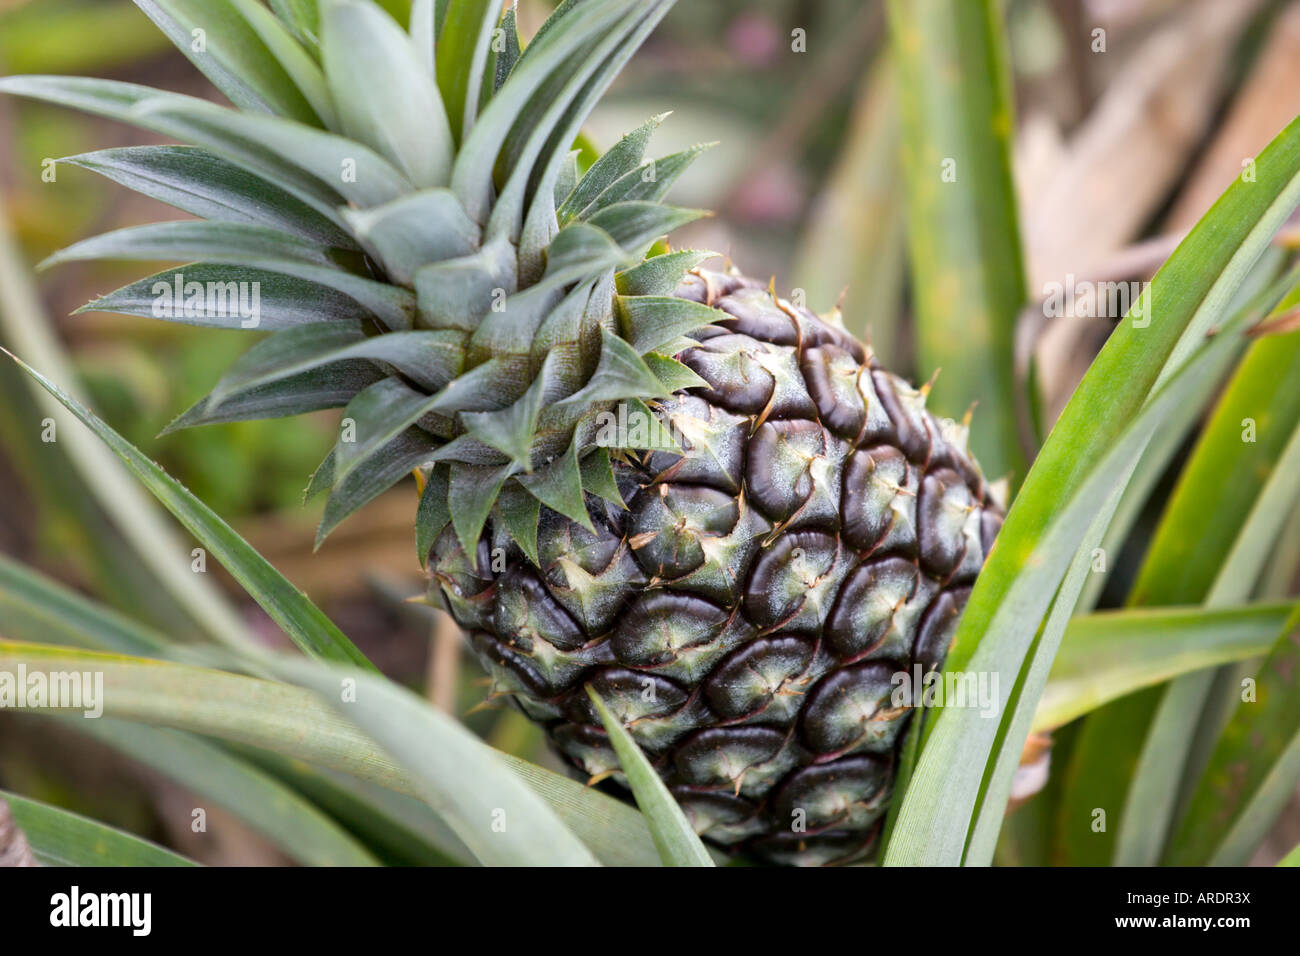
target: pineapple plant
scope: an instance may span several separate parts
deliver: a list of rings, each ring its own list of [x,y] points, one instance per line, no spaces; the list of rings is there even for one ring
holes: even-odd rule
[[[787,863],[847,862],[869,857],[890,799],[894,760],[911,709],[894,701],[897,673],[940,666],[960,611],[998,528],[1002,511],[967,447],[967,427],[927,412],[924,393],[885,369],[833,314],[822,318],[734,269],[705,269],[710,253],[670,249],[658,239],[702,214],[663,199],[700,147],[647,162],[643,154],[658,118],[631,132],[580,176],[571,144],[602,90],[672,4],[650,0],[567,1],[521,53],[511,11],[498,21],[496,2],[461,2],[415,5],[410,33],[369,0],[333,0],[320,6],[318,80],[279,102],[240,102],[240,112],[129,84],[78,95],[79,80],[26,78],[4,88],[131,120],[196,144],[107,150],[68,160],[204,218],[135,228],[74,244],[51,263],[105,256],[196,259],[93,301],[86,308],[158,314],[158,295],[181,320],[211,323],[206,290],[256,282],[260,314],[239,324],[268,332],[174,428],[343,407],[339,440],[311,483],[328,496],[320,536],[416,468],[423,488],[416,525],[432,602],[452,613],[501,694],[545,727],[556,749],[587,777],[623,776],[586,687],[605,699],[658,769],[699,832],[716,844]],[[248,20],[262,41],[296,42],[266,10]],[[153,13],[165,29],[187,24]],[[289,76],[311,64],[284,61]]]
[[[429,602],[453,616],[490,678],[489,692],[537,722],[578,781],[633,793],[648,822],[591,789],[516,766],[534,793],[460,727],[441,722],[378,677],[338,629],[192,496],[45,378],[37,381],[97,432],[310,656],[357,667],[366,698],[355,721],[413,774],[395,773],[361,740],[328,724],[319,701],[236,681],[224,670],[200,668],[153,637],[77,604],[78,619],[103,625],[111,650],[187,660],[145,694],[213,696],[231,704],[215,715],[166,717],[160,722],[295,756],[307,740],[312,761],[427,801],[454,832],[451,856],[491,862],[644,862],[621,836],[648,832],[665,862],[709,862],[698,835],[716,850],[776,864],[823,864],[884,863],[987,862],[1022,744],[1082,581],[1075,558],[1095,547],[1155,429],[1204,402],[1232,338],[1295,285],[1289,275],[1220,324],[1222,306],[1300,191],[1292,127],[1260,158],[1261,190],[1238,189],[1170,261],[1170,276],[1115,334],[1043,447],[1012,509],[972,456],[969,426],[929,411],[928,391],[889,371],[834,311],[822,316],[712,253],[669,245],[670,233],[706,214],[668,203],[669,189],[705,146],[646,160],[656,116],[587,165],[573,144],[612,79],[673,5],[671,0],[565,0],[525,46],[499,0],[414,0],[403,18],[374,0],[136,0],[234,106],[122,82],[47,76],[3,77],[0,90],[132,123],[182,144],[100,150],[64,160],[196,216],[87,238],[49,258],[46,265],[103,258],[184,262],[97,298],[84,308],[265,333],[171,429],[341,409],[337,440],[306,489],[326,499],[317,541],[413,472],[420,494],[413,524]],[[899,685],[944,668],[1003,677],[993,720],[953,707],[928,715]],[[555,843],[486,838],[477,814],[501,793]],[[335,678],[232,644],[244,655],[231,667],[329,692]],[[72,598],[0,561],[0,600],[68,606]],[[946,6],[889,4],[904,62],[911,30]],[[74,657],[132,688],[159,673],[138,662]],[[0,662],[48,660],[48,651],[0,641]],[[1295,626],[1277,607],[1242,610],[1262,629]],[[1079,692],[1050,700],[1058,722],[1085,713]],[[1157,681],[1109,663],[1123,693]],[[118,743],[156,756],[175,744],[145,735]],[[367,857],[332,834],[330,863]],[[996,20],[996,3],[962,6],[959,17]],[[167,708],[125,704],[126,718],[150,721]],[[1284,454],[1275,435],[1257,469],[1263,475]],[[38,805],[16,801],[18,820],[43,820]],[[195,739],[189,746],[217,763],[232,758]],[[248,716],[266,703],[282,723]],[[168,859],[130,844],[132,859]],[[385,820],[393,805],[361,799]],[[74,626],[66,642],[95,644]]]

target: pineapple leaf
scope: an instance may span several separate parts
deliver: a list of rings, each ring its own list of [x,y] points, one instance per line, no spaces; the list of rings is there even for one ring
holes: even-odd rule
[[[1204,409],[1222,385],[1240,356],[1229,355],[1221,368],[1217,368],[1208,376],[1202,392],[1162,430],[1143,455],[1101,545],[1108,554],[1116,553],[1127,539],[1154,489],[1167,474],[1169,466],[1203,416]],[[1280,249],[1268,249],[1248,276],[1236,298],[1238,304],[1233,312],[1246,311],[1252,324],[1264,318],[1293,285],[1293,277],[1279,274],[1288,256]],[[1080,598],[1080,609],[1094,608],[1108,578],[1105,574],[1092,575]],[[1135,761],[1140,736],[1110,727],[1106,732],[1115,747],[1130,747]],[[1078,789],[1085,790],[1095,781],[1109,774],[1103,768],[1094,768]],[[1170,603],[1189,603],[1175,597]],[[1120,743],[1119,736],[1129,737],[1129,741]],[[1093,843],[1108,842],[1108,851],[1112,842],[1099,839]]]
[[[322,53],[326,73],[345,134],[375,149],[402,169],[416,186],[428,188],[447,185],[452,167],[454,145],[445,110],[431,76],[424,70],[410,39],[389,15],[374,4],[343,0],[327,0],[322,11]],[[374,96],[374,90],[384,90],[382,98]]]
[[[918,370],[924,376],[941,367],[930,406],[955,419],[975,400],[980,412],[972,419],[972,446],[988,475],[1012,474],[1017,484],[1024,478],[1027,463],[1017,428],[1017,411],[1024,401],[1014,365],[1017,320],[1027,301],[1027,278],[1021,243],[1011,157],[1016,115],[1003,9],[998,0],[940,0],[936,2],[887,1],[889,52],[896,75],[901,137],[898,170],[902,174],[914,319],[920,333],[916,340]]]
[[[16,825],[25,833],[36,860],[44,866],[125,867],[134,866],[157,867],[186,867],[199,865],[194,861],[134,835],[72,812],[0,789],[0,799],[9,805]]]
[[[484,88],[480,109],[500,89],[513,69],[521,54],[521,47],[517,26],[517,0],[513,0],[501,19],[499,27],[501,40],[499,50],[497,42],[493,42],[489,68],[494,81],[490,89]]]
[[[438,37],[438,11],[435,0],[413,0],[409,28],[410,38],[420,65],[431,77],[436,74],[436,49]]]
[[[1033,720],[1034,731],[1050,731],[1099,708],[1106,703],[1183,673],[1266,655],[1295,605],[1263,603],[1209,609],[1201,606],[1134,608],[1081,615],[1071,618]]]
[[[538,551],[538,532],[541,502],[531,493],[516,482],[512,481],[506,483],[496,504],[497,510],[510,537],[517,542],[527,558],[536,567],[541,566]]]
[[[247,420],[284,417],[344,406],[360,391],[385,376],[371,363],[363,361],[333,363],[328,369],[314,369],[243,390],[216,403],[209,398],[202,399],[171,422],[161,434],[166,435],[185,428]]]
[[[312,821],[319,811],[292,791],[296,789],[365,836],[413,863],[445,864],[448,857],[465,863],[472,859],[426,807],[380,789],[296,762],[281,760],[251,748],[237,748],[245,759],[237,761],[225,750],[217,750],[197,736],[116,723],[107,744],[125,740],[124,753],[139,748],[138,757],[195,790],[209,795],[236,815],[246,818],[298,860],[368,862],[350,849],[350,842],[330,820],[318,828]],[[0,556],[0,608],[10,637],[132,655],[165,658],[178,649],[168,639],[54,581]],[[292,785],[281,795],[268,791],[255,800],[235,799],[239,795],[277,783],[258,774],[257,767],[269,768],[275,777]],[[104,723],[103,719],[80,724],[91,734]],[[200,751],[198,765],[189,766],[194,748]],[[348,801],[344,807],[337,801],[340,794]]]
[[[628,399],[619,403],[617,413],[609,411],[594,413],[599,424],[603,416],[608,425],[600,425],[597,429],[595,439],[599,446],[613,450],[636,451],[663,451],[681,455],[683,451],[669,428],[665,427],[658,416],[648,405],[637,399]],[[609,425],[616,428],[612,436],[604,431]]]
[[[627,505],[619,489],[613,473],[609,449],[598,447],[583,455],[580,464],[583,489],[625,510]]]
[[[563,298],[554,284],[538,285],[529,287],[505,300],[501,309],[493,309],[486,314],[470,338],[469,357],[473,363],[492,357],[527,355],[538,330],[554,309],[581,310],[591,289],[586,285],[579,286]],[[513,400],[517,395],[510,395],[507,400]]]
[[[349,354],[347,350],[357,348],[367,349],[371,340],[366,337],[357,323],[340,322],[318,327],[301,326],[281,331],[266,338],[242,355],[220,380],[209,397],[215,406],[230,396],[347,358],[365,358],[366,354]],[[374,340],[376,345],[386,337],[380,336]]]
[[[353,237],[293,195],[242,167],[195,146],[141,146],[109,149],[64,158],[58,161],[91,170],[131,189],[204,219],[259,225],[291,233],[322,245],[350,249],[357,247]]]
[[[449,483],[449,465],[436,463],[431,469],[427,477],[417,513],[416,528],[416,545],[420,566],[426,569],[430,551],[436,538],[451,521],[448,499]]]
[[[511,472],[512,466],[483,466],[454,462],[450,467],[449,502],[455,500],[458,506],[452,510],[452,523],[465,554],[472,556],[476,553],[477,542],[488,517],[504,483]]]
[[[563,28],[543,29],[532,40],[501,88],[486,106],[458,152],[452,176],[452,185],[470,216],[478,222],[486,223],[492,205],[493,173],[501,149],[512,128],[526,110],[529,99],[557,72],[562,73],[575,52],[608,30],[631,5],[629,0],[592,0],[583,17],[568,19]],[[558,11],[547,23],[553,22],[559,15]]]
[[[652,352],[643,356],[648,366],[662,384],[665,395],[693,388],[710,388],[710,384],[693,370],[674,358],[656,352]]]
[[[604,60],[561,116],[558,126],[552,131],[535,164],[532,181],[536,184],[531,205],[524,220],[520,243],[521,268],[528,269],[539,259],[551,236],[557,219],[553,200],[556,183],[571,145],[581,133],[582,125],[617,74],[667,12],[675,0],[653,0],[643,5],[648,8],[629,17],[627,32],[610,37],[613,52],[606,56],[601,48],[593,52],[593,60]],[[509,200],[503,192],[493,216],[494,222]]]
[[[422,323],[439,328],[455,328],[473,332],[478,326],[480,317],[515,291],[517,285],[515,272],[516,262],[513,248],[506,240],[495,240],[487,243],[475,254],[424,266],[415,273],[414,280],[420,317]]]
[[[688,300],[669,296],[618,296],[616,311],[623,335],[638,353],[643,355],[660,349],[684,335],[708,328],[725,315],[712,307]]]
[[[578,443],[575,439],[564,454],[531,474],[517,475],[516,480],[542,503],[590,531],[595,531],[587,510],[583,491],[581,470],[579,464]]]
[[[94,650],[151,657],[163,657],[170,645],[168,637],[119,612],[98,603],[50,577],[0,554],[0,612],[6,622],[6,632],[13,640],[38,640],[44,643],[78,646]]]
[[[580,150],[574,149],[569,151],[565,160],[562,164],[555,185],[553,193],[553,205],[559,206],[569,194],[570,195],[581,177],[579,165]]]
[[[1223,352],[1239,347],[1243,323],[1237,316],[1217,326],[1229,301],[1268,242],[1300,200],[1300,123],[1299,119],[1282,131],[1258,157],[1259,178],[1250,184],[1237,180],[1184,240],[1114,332],[1060,417],[1014,504],[963,613],[945,668],[1023,676],[1003,692],[1004,718],[998,726],[974,713],[946,707],[930,720],[923,732],[924,747],[896,812],[886,856],[887,863],[985,862],[990,859],[1025,736],[1060,636],[1088,570],[1087,555],[1099,540],[1138,458],[1154,432],[1192,394]],[[1040,635],[1040,625],[1054,598],[1056,603]]]
[[[670,113],[663,113],[653,117],[642,126],[623,136],[617,144],[603,154],[592,166],[558,210],[558,214],[562,223],[581,217],[603,192],[623,176],[639,167],[652,134]]]
[[[517,240],[523,230],[527,238],[520,242],[521,263],[537,257],[546,244],[555,223],[553,204],[554,185],[562,162],[588,113],[622,64],[639,45],[640,27],[646,18],[657,22],[658,16],[646,17],[633,5],[578,60],[569,63],[543,86],[534,102],[543,108],[520,114],[503,147],[502,161],[509,174],[492,210],[487,231]],[[526,211],[532,228],[524,230]],[[527,209],[531,192],[533,209]]]
[[[638,806],[645,816],[661,860],[665,866],[714,866],[713,859],[698,837],[686,816],[635,741],[592,687],[588,684],[586,691],[598,714],[623,769]]]
[[[37,267],[42,270],[64,262],[104,258],[181,261],[206,258],[216,261],[256,264],[269,260],[302,263],[339,269],[339,265],[318,244],[277,229],[243,222],[199,221],[163,222],[121,229],[83,240],[49,256]]]
[[[596,200],[580,214],[578,218],[589,218],[601,209],[619,202],[634,201],[659,202],[680,176],[700,154],[717,144],[707,143],[694,146],[680,152],[647,163],[627,173],[600,194]]]
[[[387,456],[407,431],[424,413],[422,409],[428,402],[429,396],[413,389],[397,379],[385,378],[359,393],[349,402],[342,416],[334,460],[332,485],[337,488],[355,469],[377,457]]]
[[[370,320],[370,315],[354,300],[320,284],[277,273],[240,266],[195,263],[179,269],[166,270],[117,289],[78,308],[77,313],[96,311],[144,316],[184,324],[244,330],[271,331],[305,325],[337,322],[353,324]]]
[[[308,662],[281,658],[273,666],[286,679],[311,689],[394,757],[409,773],[416,790],[484,865],[599,865],[591,853],[538,794],[522,780],[487,745],[454,718],[439,711],[413,693],[380,676],[351,669],[327,668]],[[503,807],[513,824],[504,834],[483,823],[484,808]],[[341,704],[338,689],[342,678],[354,679],[358,691],[354,702]]]
[[[655,398],[664,396],[663,386],[631,344],[602,327],[602,346],[598,366],[585,387],[559,404],[564,405],[582,404],[590,406],[605,402],[636,398]]]
[[[327,536],[345,519],[408,475],[414,469],[430,459],[439,445],[429,434],[418,428],[410,428],[386,446],[383,455],[375,455],[360,461],[345,477],[337,478],[328,498],[325,511],[315,537],[315,548],[319,548]]]
[[[230,0],[135,0],[136,4],[198,69],[237,106],[271,113],[314,125],[322,121],[295,82]]]
[[[619,265],[631,258],[607,233],[597,227],[584,223],[573,223],[558,232],[547,249],[547,266],[542,281],[549,285],[563,285]]]
[[[306,200],[303,190],[312,190],[311,197],[335,195],[363,207],[390,201],[416,189],[405,173],[362,143],[277,118],[228,110],[191,98],[152,91],[139,108],[124,117],[128,120],[179,139],[191,140],[221,154],[247,163],[283,188]],[[319,210],[336,215],[337,203]],[[304,184],[304,171],[316,182]]]
[[[233,815],[292,859],[309,866],[379,866],[381,862],[337,822],[304,795],[223,748],[196,735],[110,719],[76,721],[75,731],[85,734]]]
[[[707,211],[665,205],[655,202],[630,201],[613,204],[600,210],[586,221],[605,230],[619,246],[629,251],[642,249],[654,241],[681,226],[710,215]]]
[[[320,29],[319,0],[269,0],[271,8],[282,22],[288,25],[295,35],[315,53],[319,53],[319,35]]]
[[[1268,427],[1259,443],[1241,443],[1240,421],[1250,416],[1260,421],[1295,422],[1296,409],[1287,409],[1289,397],[1273,383],[1285,381],[1291,355],[1258,345],[1248,350],[1207,424],[1168,504],[1130,596],[1130,604],[1186,604],[1205,600],[1278,454],[1285,425]],[[1072,858],[1112,864],[1121,836],[1129,859],[1156,859],[1164,832],[1149,835],[1125,821],[1148,817],[1163,800],[1153,775],[1172,766],[1144,744],[1166,691],[1156,688],[1118,700],[1088,717],[1070,771],[1080,775],[1068,798],[1116,808],[1117,825],[1087,841],[1063,841]],[[1168,463],[1224,378],[1226,367],[1206,376],[1202,394],[1179,413],[1177,425],[1153,442],[1138,469],[1146,489],[1130,487],[1128,492],[1138,499],[1122,511],[1107,534],[1117,541],[1131,523],[1153,484],[1167,472]],[[1294,272],[1248,296],[1242,308],[1250,325],[1296,296]],[[1167,530],[1175,521],[1202,541],[1204,549],[1185,549],[1181,536]],[[1272,277],[1275,263],[1267,262],[1268,253],[1251,275],[1256,287]],[[1187,752],[1182,739],[1171,742],[1171,754]],[[1146,780],[1136,787],[1134,770],[1141,762]],[[1213,706],[1196,708],[1208,724]],[[1181,680],[1185,691],[1200,678]],[[1223,599],[1231,603],[1235,595],[1224,593]]]
[[[468,434],[462,434],[440,445],[428,460],[432,463],[445,462],[460,462],[468,465],[498,467],[509,464],[509,458],[499,450]]]
[[[228,741],[235,741],[346,774],[404,796],[420,792],[412,774],[394,762],[393,757],[314,694],[286,684],[201,667],[28,644],[0,641],[0,669],[15,671],[21,662],[31,670],[87,670],[104,673],[106,715],[111,717],[173,727]],[[583,784],[508,755],[491,752],[549,804],[553,810],[603,861],[611,865],[655,865],[657,857],[643,817],[630,807]],[[476,810],[502,804],[498,796],[482,796]],[[415,734],[437,744],[439,736],[417,726]],[[338,676],[330,673],[331,699],[338,699]],[[456,780],[466,767],[462,764],[447,780]],[[368,684],[358,695],[358,702],[368,697]],[[256,658],[259,668],[266,659],[264,651]]]
[[[330,489],[333,484],[334,466],[337,448],[333,446],[313,472],[309,479],[308,485],[303,490],[302,501],[304,505]]]
[[[141,482],[226,569],[296,644],[309,655],[339,662],[348,662],[374,670],[369,661],[327,617],[228,525],[197,498],[91,412],[37,372],[15,358],[21,368],[111,448]]]
[[[319,65],[277,18],[256,0],[229,0],[234,7],[262,41],[311,107],[327,129],[338,130],[339,122],[325,77]]]
[[[221,264],[254,266],[324,285],[347,295],[393,329],[409,329],[415,308],[415,296],[406,290],[344,271],[325,252],[299,238],[264,227],[233,223],[201,222],[169,222],[123,229],[79,242],[45,259],[41,269],[69,261],[103,258],[150,260],[173,260],[204,259]]]
[[[526,390],[531,383],[527,376],[519,372],[519,363],[505,359],[492,359],[459,376],[433,397],[427,410],[448,416],[460,412],[493,411],[501,408]]]
[[[1230,674],[1229,687],[1215,690],[1215,672],[1204,671],[1179,677],[1165,689],[1150,725],[1130,788],[1116,842],[1116,864],[1141,861],[1156,864],[1177,820],[1179,791],[1186,780],[1199,778],[1229,709],[1240,701],[1239,680]],[[1300,390],[1282,388],[1276,403],[1262,402],[1249,411],[1259,415],[1273,435],[1263,442],[1248,443],[1251,451],[1234,450],[1233,456],[1218,463],[1225,473],[1238,472],[1237,463],[1254,463],[1253,473],[1238,487],[1228,486],[1249,507],[1249,511],[1230,538],[1232,544],[1203,600],[1206,606],[1213,607],[1245,600],[1253,593],[1268,564],[1282,519],[1295,507],[1299,491],[1294,478],[1300,465]],[[1215,439],[1214,448],[1223,436],[1217,413],[1204,437]],[[1202,473],[1203,459],[1194,452],[1187,477]],[[1229,435],[1240,443],[1241,416],[1230,421]],[[1198,737],[1207,738],[1204,754],[1195,753]],[[1297,354],[1294,341],[1284,354],[1294,361]],[[1186,497],[1186,487],[1180,483],[1174,501]],[[1234,414],[1242,408],[1233,402],[1227,411]],[[1232,468],[1223,469],[1223,461],[1233,461]]]
[[[274,116],[225,109],[197,98],[123,82],[79,77],[20,76],[0,78],[0,92],[22,95],[133,124],[181,140],[191,141],[230,159],[244,163],[341,225],[337,209],[343,199],[364,207],[387,202],[415,189],[408,179],[388,161],[362,144]]]
[[[499,450],[508,457],[515,466],[526,471],[531,471],[530,449],[535,436],[538,418],[548,389],[552,380],[556,353],[552,352],[544,362],[538,375],[523,396],[506,408],[496,411],[464,413],[461,417],[468,432],[484,443]]]
[[[492,43],[492,34],[501,5],[499,0],[462,0],[448,7],[439,33],[436,75],[442,100],[446,107],[451,132],[456,142],[462,142],[474,124],[487,68],[489,49]]]
[[[429,263],[463,257],[477,250],[480,238],[479,226],[467,217],[454,194],[444,187],[415,193],[381,206],[365,210],[344,210],[344,217],[363,244],[374,252],[392,280],[406,286],[412,285],[415,273]]]
[[[629,269],[622,271],[616,277],[618,294],[630,296],[669,296],[676,289],[684,274],[695,268],[708,259],[716,257],[716,253],[705,251],[682,250],[654,256]]]
[[[1254,698],[1249,704],[1241,700],[1239,687],[1232,688],[1238,707],[1222,733],[1188,805],[1187,813],[1164,859],[1170,865],[1245,866],[1300,784],[1300,709],[1295,706],[1295,675],[1300,672],[1300,607],[1296,608],[1282,625],[1266,660],[1258,667],[1249,669],[1257,681]]]

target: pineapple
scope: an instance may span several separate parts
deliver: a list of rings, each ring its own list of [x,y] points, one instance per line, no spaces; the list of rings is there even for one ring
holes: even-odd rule
[[[851,862],[870,857],[891,793],[894,763],[911,710],[893,697],[898,675],[941,665],[958,616],[1000,524],[1001,511],[968,451],[966,427],[930,415],[921,392],[884,369],[833,315],[822,319],[734,270],[706,270],[711,253],[669,249],[660,239],[702,213],[665,204],[665,192],[701,150],[643,161],[657,117],[628,135],[580,176],[571,143],[605,86],[671,6],[671,0],[566,0],[523,50],[511,10],[498,19],[500,0],[415,0],[407,25],[370,0],[261,5],[251,0],[170,0],[140,4],[235,104],[235,109],[131,84],[77,78],[13,77],[0,88],[134,123],[190,145],[110,149],[67,159],[201,218],[121,230],[64,249],[51,262],[107,257],[187,262],[94,300],[86,308],[267,332],[173,428],[343,407],[338,441],[307,488],[328,495],[319,537],[414,470],[421,488],[415,535],[434,601],[454,615],[501,694],[546,728],[556,751],[588,777],[623,779],[585,688],[594,687],[652,760],[700,833],[716,845],[784,864]]]

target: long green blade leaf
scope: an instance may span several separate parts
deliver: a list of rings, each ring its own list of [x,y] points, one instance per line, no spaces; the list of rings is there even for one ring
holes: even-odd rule
[[[408,796],[420,795],[415,779],[394,758],[311,691],[290,685],[194,666],[0,640],[0,670],[45,670],[92,671],[103,674],[105,716],[194,732],[263,749],[343,773]],[[565,824],[608,866],[658,866],[658,854],[643,818],[634,809],[578,782],[503,754],[496,754],[543,797]],[[336,681],[330,687],[336,697],[341,689]],[[51,714],[58,711],[45,710],[32,713]]]
[[[37,861],[47,866],[108,867],[140,867],[195,866],[193,861],[133,835],[71,812],[5,791],[0,791],[0,798],[9,804],[16,824],[24,831]]]
[[[1265,604],[1215,609],[1184,607],[1111,611],[1075,617],[1070,621],[1034,718],[1033,730],[1040,731],[1056,728],[1126,694],[1185,673],[1230,662],[1249,659],[1267,652],[1293,606],[1285,604]]]
[[[374,866],[379,861],[334,821],[293,790],[225,750],[194,735],[114,720],[72,720],[71,726],[148,767],[246,823],[290,857],[309,866]]]
[[[285,660],[275,668],[290,679],[317,692],[382,745],[409,771],[420,794],[484,865],[597,865],[595,858],[543,800],[498,759],[493,751],[463,726],[412,693],[380,677],[343,670],[330,671],[307,662]]]
[[[1245,865],[1300,783],[1300,707],[1295,706],[1300,689],[1300,609],[1284,623],[1271,653],[1257,672],[1253,697],[1239,701],[1237,711],[1218,742],[1166,859],[1170,865]]]
[[[943,710],[927,724],[924,750],[897,813],[886,863],[960,863],[988,782],[993,796],[981,810],[987,820],[976,860],[989,860],[1016,762],[1062,629],[1084,579],[1080,574],[1059,597],[1056,591],[1076,549],[1089,533],[1099,539],[1104,527],[1090,528],[1112,499],[1118,474],[1124,481],[1155,429],[1194,389],[1194,380],[1224,348],[1232,348],[1240,331],[1225,324],[1219,336],[1205,338],[1257,257],[1300,199],[1300,121],[1295,121],[1261,154],[1257,181],[1235,182],[1162,268],[1135,307],[1115,331],[1072,398],[1030,472],[965,609],[946,668],[999,674],[1003,704],[1016,706],[1003,728],[969,710]],[[1054,595],[1062,609],[1038,646],[1029,683],[1017,689],[1017,680]],[[1000,751],[994,775],[985,777],[996,743]]]
[[[688,820],[658,774],[617,717],[613,715],[594,689],[588,687],[587,692],[597,710],[638,804],[645,815],[661,859],[665,866],[713,866],[713,861]]]
[[[19,365],[56,399],[111,448],[148,490],[216,557],[298,646],[310,655],[324,659],[352,663],[373,670],[373,665],[323,613],[208,507],[91,412],[40,374],[15,358]]]
[[[898,71],[902,121],[902,164],[906,193],[920,376],[942,369],[931,397],[938,411],[958,419],[973,400],[979,405],[972,422],[972,446],[989,475],[1023,477],[1025,465],[1016,426],[1017,391],[1013,366],[1015,322],[1027,294],[1010,160],[1013,118],[1002,4],[993,0],[890,0],[888,4],[892,56]]]

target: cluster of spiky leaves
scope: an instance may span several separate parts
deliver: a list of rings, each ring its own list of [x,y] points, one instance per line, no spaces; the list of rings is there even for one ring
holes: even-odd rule
[[[274,13],[253,0],[138,0],[140,5],[239,109],[132,84],[80,78],[14,77],[0,88],[124,120],[194,145],[110,149],[66,159],[204,219],[129,228],[77,243],[48,262],[107,257],[194,262],[126,286],[85,307],[268,332],[174,428],[346,406],[336,446],[313,478],[308,492],[330,491],[320,536],[417,467],[436,463],[446,480],[429,484],[456,502],[447,512],[463,543],[471,548],[493,511],[532,557],[541,505],[585,522],[584,492],[612,495],[611,448],[595,447],[599,414],[703,383],[670,355],[713,316],[704,306],[664,297],[699,253],[646,254],[656,239],[700,214],[660,200],[700,148],[646,163],[642,155],[658,118],[629,134],[580,177],[573,145],[581,125],[618,70],[670,7],[673,0],[566,0],[521,52],[512,9],[498,20],[499,0],[414,0],[407,29],[373,0],[273,3]],[[425,515],[446,509],[426,492]]]

